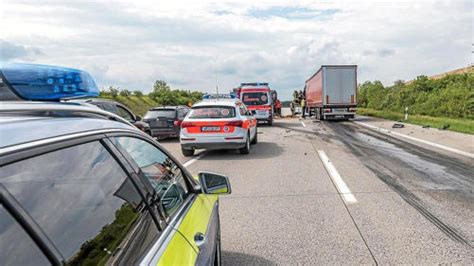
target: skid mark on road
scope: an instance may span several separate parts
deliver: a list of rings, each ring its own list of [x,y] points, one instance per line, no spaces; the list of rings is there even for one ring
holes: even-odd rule
[[[445,223],[429,211],[419,199],[419,198],[410,191],[403,186],[397,183],[395,178],[389,174],[384,173],[372,166],[368,165],[366,166],[374,173],[386,184],[399,194],[400,197],[411,206],[447,236],[454,241],[459,242],[468,246],[473,247],[469,240],[465,239],[458,231]]]

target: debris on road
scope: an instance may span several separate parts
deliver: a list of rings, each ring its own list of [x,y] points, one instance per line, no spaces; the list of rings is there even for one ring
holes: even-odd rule
[[[403,128],[406,126],[404,124],[396,123],[394,123],[392,127],[393,128]]]

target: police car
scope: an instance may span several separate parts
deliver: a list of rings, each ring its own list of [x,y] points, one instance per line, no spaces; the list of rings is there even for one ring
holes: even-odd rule
[[[205,265],[220,265],[220,232],[218,195],[232,193],[227,176],[208,172],[200,172],[195,178],[166,150],[156,141],[136,128],[119,116],[94,107],[88,107],[78,103],[56,102],[60,99],[81,96],[98,96],[98,90],[92,78],[85,72],[73,69],[36,65],[4,65],[1,69],[0,95],[1,99],[47,100],[51,102],[1,102],[0,110],[0,265],[104,265]]]
[[[182,153],[186,156],[192,156],[196,149],[239,149],[241,154],[248,154],[250,150],[250,144],[257,144],[257,120],[239,99],[229,98],[210,98],[194,104],[189,112],[181,124],[180,141]]]

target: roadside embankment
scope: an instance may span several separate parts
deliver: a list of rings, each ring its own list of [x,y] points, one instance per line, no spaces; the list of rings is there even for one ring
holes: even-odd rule
[[[461,151],[455,153],[468,153],[469,157],[474,156],[474,135],[461,133],[433,128],[425,128],[421,126],[373,117],[362,116],[358,115],[354,122],[368,125],[374,129],[381,129],[386,132],[393,133],[396,137],[403,136],[407,136],[406,139],[418,140],[417,142],[427,143],[431,146],[440,147],[446,150],[456,150]],[[391,127],[396,123],[405,125],[401,128],[395,128]]]
[[[458,119],[442,117],[435,117],[419,115],[409,115],[408,120],[404,121],[404,114],[390,111],[384,111],[367,108],[357,108],[357,114],[360,115],[369,116],[392,120],[397,121],[401,121],[405,123],[413,124],[437,129],[445,129],[451,131],[459,132],[463,133],[474,134],[474,120],[470,119]]]

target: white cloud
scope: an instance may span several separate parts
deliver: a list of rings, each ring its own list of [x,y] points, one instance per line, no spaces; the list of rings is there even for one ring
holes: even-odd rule
[[[468,65],[471,61],[472,5],[471,1],[434,1],[410,2],[378,1],[360,2],[350,1],[320,2],[308,1],[210,2],[201,3],[176,1],[161,3],[154,1],[100,1],[49,1],[41,3],[4,0],[2,4],[1,35],[2,60],[26,61],[83,68],[91,72],[101,86],[115,85],[124,88],[149,90],[156,79],[164,79],[174,87],[204,90],[215,89],[216,72],[221,87],[229,89],[244,81],[268,81],[285,98],[289,98],[292,90],[303,86],[305,80],[322,64],[359,64],[359,81],[378,79],[388,84],[398,79],[410,79],[420,74],[433,74]]]

